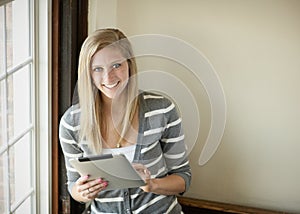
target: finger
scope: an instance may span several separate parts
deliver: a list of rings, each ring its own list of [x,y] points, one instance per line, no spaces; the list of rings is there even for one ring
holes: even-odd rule
[[[86,191],[84,191],[84,197],[89,198],[87,199],[92,200],[96,198],[99,192],[103,190],[108,186],[108,182],[107,181],[103,181],[103,182],[92,187],[86,189]]]
[[[108,185],[108,181],[104,181],[101,183],[96,185],[89,189],[91,190],[89,191],[96,192],[96,194],[101,191],[105,189]]]
[[[79,191],[80,192],[84,192],[84,194],[87,194],[88,192],[92,192],[98,189],[100,184],[100,187],[103,183],[107,183],[106,181],[100,178],[98,179],[92,180],[85,183],[78,187]]]
[[[148,169],[144,169],[145,180],[147,180],[151,178],[151,173]]]
[[[141,164],[137,163],[132,163],[133,168],[138,171],[144,170],[145,168],[145,166]]]
[[[93,195],[93,191],[92,193],[88,187],[87,189],[86,189],[82,192],[82,196],[88,199],[92,199]]]
[[[91,192],[89,188],[88,188],[83,191],[85,196],[89,196],[87,195],[91,194]]]
[[[89,175],[84,175],[86,176],[81,176],[76,182],[78,185],[82,185],[86,183],[88,181]]]
[[[88,193],[86,194],[86,198],[89,198],[87,199],[92,200],[97,197],[98,192],[96,191],[92,191],[89,189],[88,188]]]
[[[87,195],[92,196],[94,194],[94,190],[91,189],[93,188],[88,188],[87,191],[88,191]]]
[[[103,182],[96,184],[98,185],[91,186],[93,187],[88,187],[81,191],[80,193],[82,197],[86,199],[91,200],[95,199],[98,195],[99,192],[105,189],[108,185],[108,181],[100,180]],[[92,183],[94,183],[94,181],[92,182],[90,182],[81,186],[81,187],[86,186]]]
[[[91,186],[91,184],[89,184],[88,178],[90,177],[87,175],[85,176],[83,176],[79,178],[76,182],[76,186],[77,192],[81,193],[82,196],[85,196],[87,194],[85,190]]]

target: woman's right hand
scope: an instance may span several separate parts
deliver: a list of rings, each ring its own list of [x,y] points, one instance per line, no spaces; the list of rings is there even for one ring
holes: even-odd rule
[[[86,175],[79,178],[74,185],[72,189],[72,197],[76,200],[80,202],[87,202],[92,200],[96,198],[99,192],[105,189],[108,185],[108,181],[106,181],[100,178],[93,180],[88,181],[89,177],[90,176]]]

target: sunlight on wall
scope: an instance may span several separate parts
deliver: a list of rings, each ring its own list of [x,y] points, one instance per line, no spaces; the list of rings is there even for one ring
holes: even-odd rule
[[[300,63],[299,59],[300,53],[300,1],[287,0],[283,1],[241,1],[237,0],[219,1],[215,0],[205,1],[191,1],[187,3],[178,0],[170,1],[140,1],[136,0],[120,1],[112,1],[102,0],[97,3],[98,10],[106,10],[105,16],[100,13],[90,16],[90,20],[97,20],[97,24],[93,25],[90,30],[106,27],[118,27],[129,36],[148,34],[159,34],[171,36],[185,41],[203,53],[211,63],[220,79],[226,98],[227,115],[225,131],[220,145],[214,156],[203,166],[198,166],[198,160],[208,135],[210,127],[211,115],[209,101],[204,89],[190,87],[197,98],[201,123],[198,139],[193,150],[190,155],[193,173],[192,185],[186,196],[197,198],[284,211],[300,212],[300,155],[300,136],[298,130],[300,126],[300,101],[299,97]],[[139,65],[141,69],[163,70],[180,77],[181,81],[187,81],[186,69],[159,59],[140,59]],[[95,14],[95,7],[91,6],[90,10]]]

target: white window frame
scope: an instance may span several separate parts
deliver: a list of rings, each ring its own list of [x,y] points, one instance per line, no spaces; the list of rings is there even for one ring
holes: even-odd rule
[[[37,209],[37,213],[52,213],[52,185],[52,169],[51,161],[52,129],[52,118],[51,114],[52,110],[51,106],[52,100],[51,88],[52,84],[52,44],[52,0],[35,0],[35,26],[36,28],[35,41],[37,41],[35,45],[35,51],[38,60],[35,63],[37,72],[36,81],[37,90],[36,107],[37,112],[36,123],[37,131],[36,129],[37,149]]]
[[[33,132],[34,144],[32,152],[35,156],[33,159],[34,163],[33,172],[33,198],[34,196],[32,210],[33,214],[42,213],[52,213],[51,186],[52,181],[51,177],[51,132],[51,123],[52,125],[51,114],[51,65],[52,62],[51,57],[51,45],[52,7],[52,0],[30,0],[30,6],[32,13],[32,18],[30,24],[33,33],[31,33],[33,43],[31,47],[33,48],[32,53],[33,62],[30,60],[32,68],[32,78],[33,86],[31,96],[35,96],[34,102],[31,104],[33,114],[34,114],[32,123],[34,128],[29,127]],[[15,206],[16,210],[24,201],[19,201]],[[7,206],[10,206],[10,199],[6,197],[8,199]],[[8,194],[8,187],[6,187],[6,194]],[[32,192],[27,193],[32,195]],[[3,181],[7,183],[8,181]]]

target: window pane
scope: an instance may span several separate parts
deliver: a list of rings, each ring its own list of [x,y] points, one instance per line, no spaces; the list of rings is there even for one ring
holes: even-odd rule
[[[14,1],[6,6],[7,10],[6,9],[7,29],[7,68],[9,69],[21,63],[30,56],[30,32],[29,13],[28,0],[20,0],[18,1]]]
[[[2,153],[4,154],[0,155],[0,213],[6,213],[7,211],[7,196],[5,188],[7,180],[5,165],[5,161],[7,157],[6,153]]]
[[[4,72],[4,53],[3,55],[4,51],[4,6],[0,7],[0,77]]]
[[[26,199],[24,203],[19,207],[18,208],[14,213],[15,214],[21,214],[32,213],[31,208],[31,197],[27,199]]]
[[[23,68],[12,75],[8,77],[8,82],[7,80],[8,88],[8,115],[9,113],[8,123],[9,139],[13,138],[22,132],[27,128],[31,122],[30,116],[31,118],[31,107],[30,82],[31,84],[30,77],[30,66],[28,65]]]
[[[0,81],[0,149],[1,151],[1,147],[5,144],[4,139],[6,132],[4,129],[5,118],[6,116],[4,110],[5,106],[4,108],[5,101],[4,86],[4,81]]]
[[[33,6],[32,0],[15,0],[0,7],[0,153],[0,213],[11,213],[13,209],[17,209],[12,213],[35,213],[32,201],[36,202],[34,193],[36,190],[32,188],[35,186],[35,156],[34,152],[35,144],[34,136],[32,127],[33,117],[33,92],[34,82],[32,81],[33,69],[32,63],[35,59],[32,59],[33,42],[32,39],[34,23],[32,17],[34,9],[29,7]],[[28,198],[28,193],[33,195]]]
[[[29,192],[32,185],[32,173],[31,160],[32,156],[31,149],[31,132],[20,139],[20,141],[10,148],[9,152],[10,158],[10,181],[11,205],[18,201],[25,196],[25,194]]]

